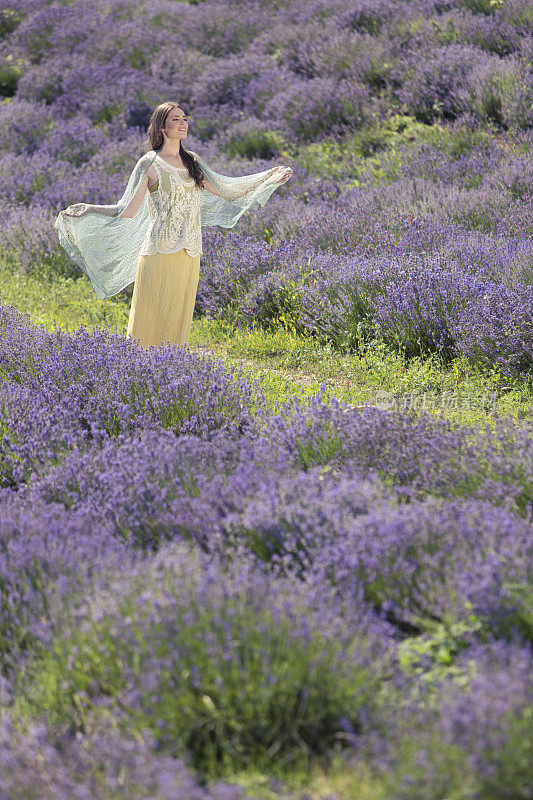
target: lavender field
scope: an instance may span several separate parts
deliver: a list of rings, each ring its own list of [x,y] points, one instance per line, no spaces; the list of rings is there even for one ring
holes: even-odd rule
[[[189,347],[144,348],[105,325],[50,331],[0,293],[0,796],[12,799],[303,800],[529,800],[533,798],[533,446],[531,421],[499,417],[484,428],[420,413],[355,407],[324,392],[272,404],[261,382]],[[242,0],[63,2],[4,0],[0,4],[0,261],[25,282],[44,278],[52,294],[65,278],[86,279],[60,248],[52,220],[73,202],[116,203],[138,157],[152,108],[170,98],[192,117],[185,144],[223,174],[238,175],[290,164],[294,176],[259,211],[247,212],[233,230],[206,228],[194,320],[217,320],[238,330],[286,333],[345,358],[374,350],[402,355],[406,363],[437,359],[443,372],[468,368],[480,381],[533,398],[532,56],[533,14],[527,0]],[[105,303],[119,313],[129,305],[133,286]]]

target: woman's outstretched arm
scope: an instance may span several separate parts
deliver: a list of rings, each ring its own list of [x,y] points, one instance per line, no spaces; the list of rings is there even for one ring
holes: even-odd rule
[[[291,167],[277,166],[263,173],[255,182],[251,183],[247,182],[245,187],[233,186],[229,187],[216,185],[204,176],[203,184],[203,188],[211,193],[228,201],[231,201],[247,195],[259,186],[269,180],[277,173],[279,174],[279,179],[273,182],[279,183],[283,183],[291,177],[292,171]],[[198,160],[197,155],[194,151],[189,151],[196,161]]]
[[[204,178],[203,183],[203,187],[208,191],[229,201],[242,197],[252,191],[267,180],[277,172],[279,172],[279,178],[278,183],[282,183],[288,179],[292,173],[291,168],[279,166],[273,168],[251,185],[247,185],[245,189],[233,188],[229,189],[217,187]]]
[[[119,218],[133,218],[142,204],[148,185],[148,175],[147,175],[129,204],[119,216]]]

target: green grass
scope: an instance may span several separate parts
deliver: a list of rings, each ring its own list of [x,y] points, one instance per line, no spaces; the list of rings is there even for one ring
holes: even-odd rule
[[[379,390],[391,393],[397,400],[399,407],[416,402],[422,405],[426,392],[425,403],[428,411],[463,423],[478,424],[493,423],[500,416],[512,417],[517,422],[531,417],[533,396],[531,389],[518,382],[511,386],[498,375],[487,375],[474,368],[466,359],[457,359],[448,367],[436,357],[407,360],[378,341],[371,342],[362,353],[343,355],[331,347],[318,344],[313,339],[298,337],[281,329],[274,333],[232,326],[219,319],[203,318],[194,321],[190,346],[214,353],[229,363],[241,365],[250,375],[261,379],[266,393],[273,406],[293,396],[305,397],[315,394],[321,384],[327,383],[328,393],[353,405],[376,404]],[[494,401],[489,396],[497,391]]]
[[[129,302],[124,295],[118,301],[114,298],[104,301],[97,298],[87,277],[72,278],[47,274],[25,274],[17,269],[16,262],[0,257],[0,304],[11,306],[22,312],[29,314],[34,323],[52,331],[54,320],[61,329],[73,331],[82,325],[91,330],[97,327],[112,329],[116,326],[120,330],[128,324]]]
[[[322,384],[326,384],[326,396],[334,396],[353,405],[379,404],[378,391],[388,392],[400,408],[415,403],[436,414],[467,424],[492,425],[500,417],[510,417],[518,423],[531,420],[533,415],[533,391],[527,385],[502,379],[498,374],[489,375],[478,370],[465,359],[457,359],[450,365],[445,365],[436,357],[407,360],[378,341],[371,342],[360,353],[343,354],[310,338],[302,338],[280,328],[274,332],[237,326],[218,318],[194,318],[189,347],[219,358],[228,366],[240,367],[244,373],[259,379],[273,409],[292,397],[308,398],[316,393]],[[83,325],[89,330],[101,327],[126,336],[132,286],[110,300],[98,300],[87,277],[71,278],[19,273],[14,265],[0,259],[0,302],[28,314],[34,323],[52,331],[55,326],[72,332]],[[497,391],[495,399],[489,396]]]
[[[334,180],[344,189],[363,185],[378,186],[387,185],[398,178],[401,165],[400,147],[407,146],[408,151],[415,151],[423,144],[434,146],[453,158],[469,154],[474,147],[484,148],[495,142],[518,153],[527,151],[527,146],[511,131],[504,133],[498,132],[488,123],[483,127],[472,128],[465,126],[454,129],[436,122],[429,124],[422,123],[407,115],[391,113],[385,121],[375,120],[359,130],[347,135],[341,140],[326,138],[323,142],[280,149],[281,156],[298,160],[299,164],[314,175]]]
[[[290,778],[286,778],[283,783],[269,775],[251,770],[229,774],[225,780],[239,784],[249,796],[258,800],[279,800],[281,790],[284,800],[345,800],[385,800],[384,788],[364,764],[353,765],[348,762],[340,755],[333,755],[326,769],[316,762],[307,773],[295,772]]]

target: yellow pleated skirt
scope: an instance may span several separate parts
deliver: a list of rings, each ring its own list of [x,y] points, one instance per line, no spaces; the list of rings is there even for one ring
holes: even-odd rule
[[[172,344],[181,345],[188,343],[192,321],[199,278],[200,255],[192,257],[183,249],[175,253],[146,255],[140,256],[137,268],[128,324],[127,337],[135,338],[144,347]]]

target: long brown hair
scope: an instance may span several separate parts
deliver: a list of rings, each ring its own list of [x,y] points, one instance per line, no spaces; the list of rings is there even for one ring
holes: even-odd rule
[[[168,101],[157,106],[152,113],[147,131],[148,137],[142,144],[145,153],[150,149],[155,150],[160,149],[164,142],[164,138],[162,129],[168,116],[172,109],[181,108],[176,102]],[[194,179],[197,185],[202,189],[204,176],[200,166],[193,156],[183,146],[183,141],[180,139],[179,154],[184,165],[187,169],[190,177]],[[150,147],[146,147],[149,143]]]

